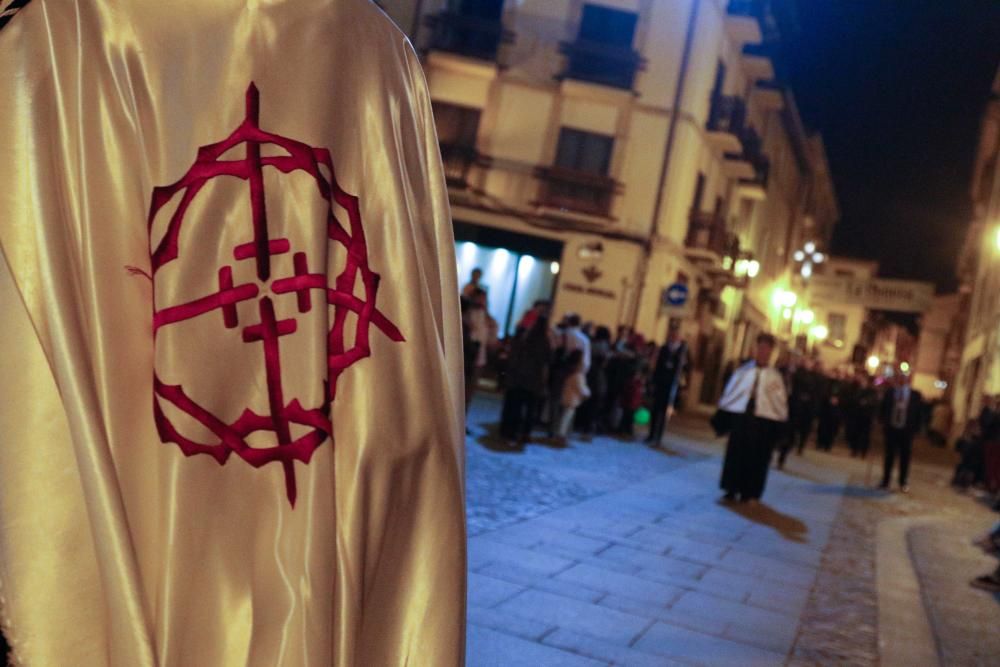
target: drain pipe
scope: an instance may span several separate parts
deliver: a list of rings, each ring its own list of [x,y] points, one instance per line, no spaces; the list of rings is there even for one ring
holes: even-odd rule
[[[632,329],[636,327],[641,303],[647,284],[647,274],[653,251],[653,243],[658,234],[658,226],[663,206],[665,194],[664,192],[669,169],[672,150],[675,142],[676,132],[681,112],[681,107],[695,34],[701,0],[692,0],[685,41],[673,103],[665,148],[660,171],[650,233],[644,245],[642,259],[640,264],[639,283],[637,287],[631,321]]]

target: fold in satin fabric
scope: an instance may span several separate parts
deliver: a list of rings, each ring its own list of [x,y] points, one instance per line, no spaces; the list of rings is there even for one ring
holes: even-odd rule
[[[458,665],[464,658],[465,588],[461,344],[453,245],[444,181],[421,67],[405,39],[368,0],[178,0],[32,0],[0,33],[0,134],[6,143],[0,170],[0,304],[0,369],[5,387],[0,409],[0,617],[23,665],[205,666]],[[163,189],[215,168],[197,187]]]

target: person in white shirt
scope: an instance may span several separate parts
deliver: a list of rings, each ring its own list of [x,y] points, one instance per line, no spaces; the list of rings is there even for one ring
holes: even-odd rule
[[[781,435],[788,418],[788,396],[784,376],[769,364],[775,347],[775,338],[769,334],[760,334],[757,338],[754,358],[738,368],[728,382],[719,403],[719,410],[728,414],[732,427],[727,445],[720,484],[727,501],[757,502],[763,494],[774,445]]]
[[[572,313],[566,316],[565,320],[567,325],[563,334],[564,338],[564,348],[567,355],[575,350],[582,350],[583,370],[585,375],[590,368],[591,358],[590,340],[584,332],[580,329],[581,319],[579,315]]]

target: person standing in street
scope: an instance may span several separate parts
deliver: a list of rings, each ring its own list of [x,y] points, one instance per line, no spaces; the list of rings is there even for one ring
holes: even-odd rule
[[[670,324],[666,343],[660,348],[652,375],[653,397],[652,419],[647,443],[654,447],[660,446],[667,421],[671,418],[676,407],[682,374],[687,364],[688,351],[687,344],[681,339],[679,322],[674,321]]]
[[[982,445],[983,467],[983,477],[988,492],[996,495],[1000,490],[1000,399],[996,396],[984,397],[984,406],[979,417]]]
[[[814,361],[808,357],[804,357],[794,371],[791,378],[791,403],[792,443],[799,455],[803,454],[804,449],[812,430],[816,415],[820,380]]]
[[[549,367],[552,359],[553,349],[547,315],[541,313],[534,320],[532,327],[527,330],[519,330],[511,345],[507,371],[507,384],[501,416],[500,433],[505,440],[516,443],[517,447],[523,447],[529,439],[547,388]]]
[[[568,373],[565,379],[560,397],[555,397],[560,403],[561,410],[557,435],[558,441],[561,445],[565,445],[572,425],[576,409],[581,403],[591,395],[590,391],[587,385],[586,376],[583,363],[583,350],[577,349],[569,353],[566,363],[568,369]]]
[[[565,317],[566,327],[563,333],[563,347],[567,355],[576,350],[580,350],[582,355],[583,371],[585,375],[588,372],[591,364],[591,347],[590,338],[580,329],[581,321],[580,316],[574,313],[570,313]]]
[[[822,388],[819,415],[819,420],[817,428],[817,449],[827,452],[831,451],[840,429],[843,415],[842,402],[844,390],[844,383],[838,371],[822,381]]]
[[[919,425],[922,399],[920,393],[910,387],[910,376],[897,369],[893,379],[893,386],[887,390],[883,398],[880,411],[885,437],[884,472],[880,489],[889,490],[894,463],[899,458],[899,469],[898,478],[900,491],[906,494],[909,490],[908,479],[913,440]]]
[[[878,397],[867,374],[859,370],[856,375],[855,386],[846,410],[845,423],[845,431],[852,457],[866,458],[870,444],[872,423],[878,408]]]
[[[780,438],[788,420],[788,394],[783,375],[770,364],[776,341],[772,335],[764,333],[757,337],[754,358],[736,369],[727,384],[719,403],[719,410],[727,414],[732,426],[727,445],[720,484],[726,501],[757,502],[765,490],[768,471],[775,443]]]
[[[483,273],[480,268],[475,268],[471,271],[470,280],[462,289],[461,296],[470,300],[474,298],[477,290],[481,290],[485,292],[485,288],[481,285],[481,281]]]
[[[489,341],[489,330],[486,292],[477,287],[472,293],[469,306],[463,315],[463,328],[475,349],[475,357],[471,359],[472,363],[467,363],[465,370],[465,411],[467,416],[474,397],[479,378],[487,361],[487,348]]]
[[[579,431],[588,436],[595,434],[598,430],[602,430],[601,417],[604,411],[604,406],[607,393],[607,366],[611,351],[610,330],[603,326],[598,326],[591,342],[591,365],[587,375],[587,383],[592,395],[577,409],[576,424]]]

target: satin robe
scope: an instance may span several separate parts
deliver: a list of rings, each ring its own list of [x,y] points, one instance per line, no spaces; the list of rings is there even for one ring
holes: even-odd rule
[[[32,0],[0,30],[0,244],[2,248],[0,342],[0,617],[20,665],[159,667],[458,665],[464,658],[465,567],[461,338],[452,230],[430,105],[420,65],[406,40],[369,0]],[[205,170],[216,170],[195,189],[189,181]]]

